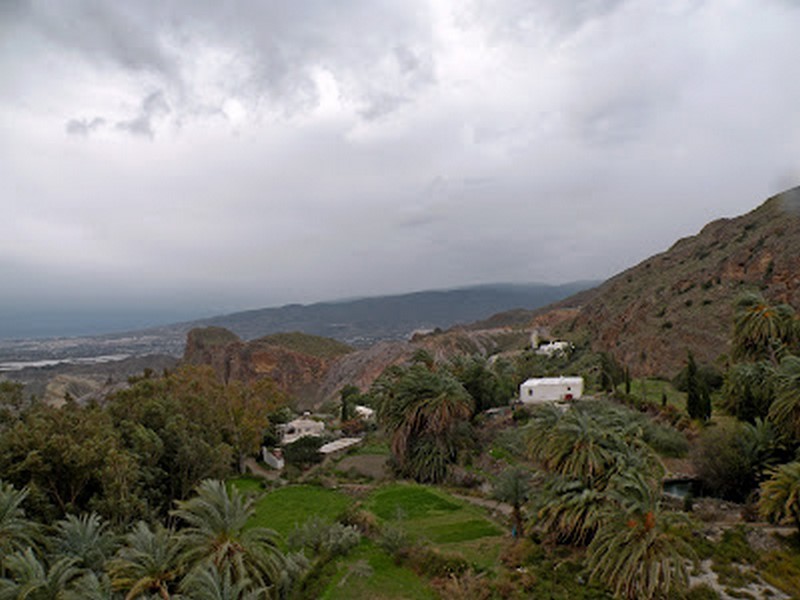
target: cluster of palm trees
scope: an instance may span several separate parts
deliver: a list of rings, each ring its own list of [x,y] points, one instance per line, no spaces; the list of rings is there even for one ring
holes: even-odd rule
[[[687,564],[695,555],[685,539],[686,522],[682,515],[665,511],[661,505],[661,482],[664,472],[659,459],[644,441],[640,422],[623,409],[599,402],[584,402],[565,411],[551,405],[537,408],[531,418],[529,428],[529,448],[531,456],[543,468],[542,491],[536,498],[536,524],[557,543],[585,546],[592,578],[608,586],[620,597],[649,599],[666,595],[670,590],[684,588],[688,582]]]
[[[733,333],[733,359],[737,361],[728,371],[724,393],[726,408],[737,417],[763,427],[765,423],[777,431],[780,444],[788,455],[800,448],[800,319],[793,307],[786,304],[770,304],[760,294],[742,295],[736,302]],[[759,508],[763,516],[776,521],[787,520],[794,523],[800,530],[800,462],[795,461],[769,469],[760,487]]]
[[[407,367],[391,367],[372,386],[371,394],[376,401],[378,412],[378,418],[390,437],[390,445],[397,471],[402,475],[424,482],[438,483],[445,479],[450,465],[455,462],[461,449],[469,444],[469,420],[473,413],[474,405],[473,399],[457,379],[446,370],[437,368],[431,356],[423,351],[416,355],[413,364]]]
[[[141,598],[239,600],[284,597],[305,565],[303,554],[287,555],[280,550],[275,533],[265,528],[246,528],[245,524],[253,512],[253,502],[218,480],[205,480],[198,486],[194,497],[178,503],[171,515],[172,527],[138,522],[125,535],[117,535],[97,514],[71,515],[46,528],[27,519],[23,507],[27,492],[0,481],[0,599],[22,599],[37,600],[62,599],[104,600]]]

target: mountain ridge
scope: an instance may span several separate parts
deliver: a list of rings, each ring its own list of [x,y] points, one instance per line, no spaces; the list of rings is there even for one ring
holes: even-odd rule
[[[306,305],[296,304],[243,311],[133,331],[93,336],[23,340],[0,340],[0,361],[79,357],[112,354],[140,355],[153,353],[179,356],[183,354],[187,334],[192,328],[214,326],[227,329],[245,341],[276,333],[296,331],[330,338],[362,348],[383,340],[405,340],[416,330],[448,327],[476,320],[494,312],[520,307],[531,308],[545,305],[596,283],[581,281],[557,285],[543,284],[485,284],[474,286],[314,303]]]
[[[610,278],[598,286],[529,313],[528,327],[532,327],[554,311],[567,311],[564,318],[552,327],[554,334],[589,340],[593,349],[608,352],[637,375],[671,376],[681,369],[690,349],[700,362],[725,366],[729,350],[734,299],[744,291],[759,291],[770,301],[787,303],[800,308],[800,186],[771,197],[752,210],[736,217],[717,219],[708,223],[695,235],[679,239],[666,250],[648,258]],[[494,322],[502,322],[502,315],[493,315]],[[521,314],[512,317],[520,322]]]

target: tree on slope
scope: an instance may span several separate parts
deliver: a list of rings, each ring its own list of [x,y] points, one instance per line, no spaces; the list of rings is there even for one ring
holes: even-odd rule
[[[759,512],[766,518],[772,521],[780,521],[790,518],[800,533],[800,462],[792,462],[773,469],[770,473],[770,478],[761,484],[761,494],[759,502]]]
[[[530,475],[525,469],[517,467],[515,468],[510,468],[503,472],[496,483],[494,489],[494,496],[499,500],[512,505],[512,515],[516,536],[521,538],[524,537],[524,522],[522,514],[522,506],[527,502],[530,492]]]
[[[450,464],[455,461],[463,441],[463,434],[473,410],[473,400],[459,382],[446,372],[437,371],[424,362],[419,362],[406,369],[389,371],[373,388],[373,393],[378,401],[378,418],[391,437],[391,450],[400,472],[421,481],[437,482],[443,480]]]
[[[795,349],[800,338],[800,329],[794,309],[786,304],[771,305],[759,294],[747,293],[736,300],[733,337],[733,357],[737,360],[757,361],[767,359],[777,366],[785,352]]]
[[[770,406],[769,417],[787,438],[794,440],[800,440],[800,357],[794,356],[786,356],[781,362],[774,380],[775,390],[775,399]]]
[[[688,351],[687,360],[686,387],[687,399],[687,412],[690,418],[705,421],[709,419],[711,415],[711,406],[709,393],[705,385],[699,376],[697,366],[693,354]]]
[[[616,595],[632,600],[662,598],[672,591],[685,589],[688,585],[687,559],[695,558],[694,552],[681,534],[680,529],[686,525],[686,519],[680,514],[661,511],[659,503],[660,486],[640,473],[632,472],[621,476],[612,484],[609,496],[614,502],[610,506],[604,523],[598,530],[588,549],[588,563],[592,577],[608,585]]]
[[[81,576],[82,572],[77,566],[74,559],[64,557],[58,558],[49,565],[34,554],[33,549],[29,547],[22,551],[17,551],[3,558],[3,562],[6,568],[6,577],[0,579],[0,600],[24,599],[29,600],[53,600],[64,598],[74,582]]]
[[[217,480],[206,480],[197,485],[197,495],[185,501],[179,501],[171,514],[183,522],[184,526],[180,531],[184,549],[183,558],[187,564],[202,568],[212,564],[221,574],[229,569],[234,580],[248,579],[258,586],[273,587],[279,580],[283,565],[283,555],[278,547],[276,534],[271,530],[261,527],[246,529],[247,520],[254,514],[253,499],[246,499],[235,487],[229,492],[224,482]]]
[[[49,544],[54,554],[71,558],[82,568],[89,569],[99,576],[105,569],[106,564],[113,556],[117,547],[117,540],[101,517],[94,513],[79,516],[69,515],[55,524],[54,533]]]
[[[165,600],[169,600],[183,574],[182,554],[183,548],[182,543],[173,530],[157,525],[153,528],[143,522],[138,522],[126,536],[124,542],[117,555],[110,563],[109,570],[114,589],[126,591],[126,600],[132,600],[143,596],[148,597],[155,593]]]
[[[257,600],[265,598],[268,592],[267,588],[255,586],[252,581],[246,578],[237,579],[233,577],[230,569],[223,569],[222,572],[211,564],[201,568],[197,569],[188,574],[181,584],[181,590],[186,597],[195,600]]]
[[[28,494],[27,489],[17,490],[11,485],[0,480],[0,557],[6,556],[17,550],[22,551],[35,545],[36,526],[27,519],[22,505]],[[3,571],[3,565],[0,559],[0,575]]]

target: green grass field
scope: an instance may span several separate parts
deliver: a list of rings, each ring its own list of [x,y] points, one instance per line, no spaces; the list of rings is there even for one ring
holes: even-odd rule
[[[399,484],[395,484],[380,489],[373,494],[370,499],[369,507],[375,515],[384,520],[407,519],[416,519],[460,510],[459,505],[444,498],[440,492],[422,486]]]
[[[336,491],[308,485],[283,487],[267,493],[255,503],[256,514],[249,523],[253,527],[257,526],[271,528],[284,537],[297,526],[301,525],[311,517],[318,517],[324,521],[333,522],[353,502],[350,498]],[[258,482],[248,478],[233,479],[232,484],[242,491],[261,491]]]
[[[396,565],[391,557],[371,542],[366,540],[344,559],[338,561],[336,573],[320,597],[325,600],[390,600],[394,599],[425,600],[432,599],[437,597],[425,581],[408,568]],[[364,569],[364,565],[368,565],[369,569]]]
[[[377,489],[366,499],[364,508],[376,515],[381,522],[403,529],[417,541],[428,544],[442,552],[461,556],[481,569],[491,568],[496,564],[504,537],[502,529],[484,516],[483,510],[451,496],[438,488],[413,484],[394,483]],[[355,551],[338,561],[332,579],[325,587],[320,597],[334,599],[360,599],[395,598],[426,599],[436,597],[426,581],[408,568],[396,565],[391,557],[369,540],[364,539]],[[308,485],[285,486],[263,494],[256,502],[256,513],[248,525],[268,527],[285,538],[297,526],[314,516],[333,523],[354,500],[337,491]],[[229,483],[244,492],[263,493],[260,481],[250,478],[238,478]]]
[[[480,568],[489,568],[496,563],[503,537],[502,529],[484,516],[483,509],[454,498],[438,488],[412,484],[391,484],[375,491],[367,501],[366,507],[383,521],[401,528],[417,540],[430,542],[433,546],[445,552],[459,554]]]

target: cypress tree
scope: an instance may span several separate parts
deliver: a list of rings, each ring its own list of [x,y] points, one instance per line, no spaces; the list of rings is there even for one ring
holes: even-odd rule
[[[692,353],[688,351],[687,362],[687,381],[686,385],[687,401],[687,413],[691,419],[704,419],[705,412],[703,408],[703,402],[701,386],[698,376],[696,364]]]

